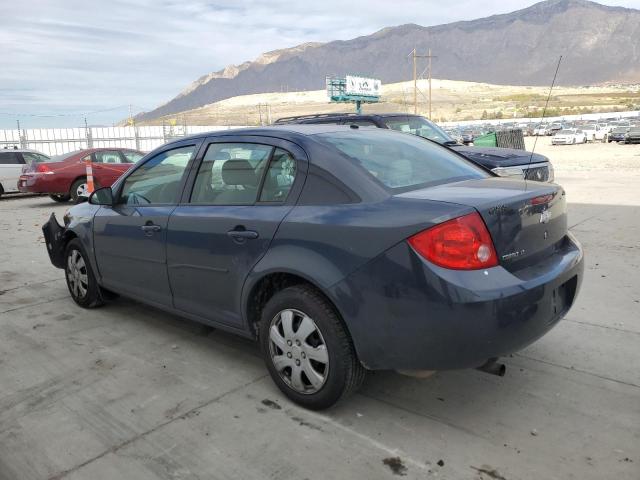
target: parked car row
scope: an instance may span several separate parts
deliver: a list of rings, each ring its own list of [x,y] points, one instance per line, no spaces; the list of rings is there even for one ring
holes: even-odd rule
[[[79,197],[86,194],[87,184],[86,163],[90,160],[95,187],[109,186],[143,156],[143,152],[125,148],[96,148],[80,150],[57,156],[51,157],[33,150],[14,148],[0,150],[0,194],[14,192],[46,194],[58,202],[71,200],[76,203]]]
[[[628,133],[630,129],[640,128],[640,120],[635,118],[628,119],[604,118],[597,121],[589,120],[581,120],[546,122],[503,122],[498,125],[484,123],[459,127],[448,126],[444,129],[450,136],[460,143],[468,145],[473,143],[478,137],[492,132],[509,129],[522,129],[524,136],[553,136],[564,130],[573,130],[582,131],[575,138],[577,143],[581,143],[582,134],[583,132],[587,143],[598,142],[608,143],[612,142],[627,143],[637,143],[636,134],[632,133],[629,138],[622,133]],[[563,144],[563,140],[559,140],[554,144]],[[564,131],[561,136],[567,135]],[[615,129],[615,135],[611,135]]]

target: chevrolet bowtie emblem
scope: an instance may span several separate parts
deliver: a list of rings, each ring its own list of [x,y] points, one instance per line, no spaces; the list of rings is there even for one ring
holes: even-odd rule
[[[547,210],[541,212],[540,223],[542,223],[547,224],[550,220],[552,216],[552,215],[551,211]]]

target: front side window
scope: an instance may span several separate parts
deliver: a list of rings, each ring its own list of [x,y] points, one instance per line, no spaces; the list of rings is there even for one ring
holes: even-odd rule
[[[118,151],[98,151],[94,153],[96,163],[103,163],[116,164],[123,163],[120,155]]]
[[[135,163],[143,157],[144,155],[141,153],[133,151],[122,151],[123,154],[127,161],[127,163]]]
[[[217,143],[209,145],[198,172],[191,197],[191,203],[198,204],[223,205],[250,205],[256,202],[262,174],[271,156],[273,147],[265,145],[244,143]]]
[[[350,132],[337,132],[317,134],[313,136],[327,146],[335,148],[347,158],[362,168],[387,188],[407,190],[438,184],[468,179],[485,178],[489,176],[485,171],[457,155],[446,148],[411,135],[402,135],[386,130],[362,130]]]
[[[195,146],[186,146],[160,153],[139,167],[125,179],[119,202],[131,205],[164,204],[177,203],[180,192],[180,186],[188,164],[195,150]]]

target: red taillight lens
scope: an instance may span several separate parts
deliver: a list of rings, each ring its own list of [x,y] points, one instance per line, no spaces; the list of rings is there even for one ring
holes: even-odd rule
[[[425,230],[409,238],[408,241],[415,251],[427,260],[439,266],[450,269],[463,270],[474,270],[498,266],[498,258],[490,235],[484,222],[478,213],[473,213],[453,219]]]
[[[39,173],[43,173],[51,171],[49,167],[44,163],[38,163],[36,167],[35,171]]]

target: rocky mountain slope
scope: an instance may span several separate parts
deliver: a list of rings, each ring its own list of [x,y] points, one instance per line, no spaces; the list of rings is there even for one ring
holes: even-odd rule
[[[284,88],[290,91],[323,89],[326,74],[366,73],[381,79],[385,83],[407,80],[412,76],[412,65],[407,56],[415,46],[421,54],[430,48],[438,58],[434,60],[433,71],[438,78],[516,85],[544,85],[550,83],[559,55],[565,56],[557,83],[564,85],[584,85],[608,82],[639,82],[640,75],[640,10],[605,6],[585,0],[547,0],[522,10],[475,20],[428,27],[411,24],[386,28],[370,35],[346,41],[336,41],[323,44],[311,43],[266,53],[254,61],[232,66],[200,78],[172,100],[150,112],[141,115],[139,120],[146,120],[195,108],[238,95],[280,91]]]

